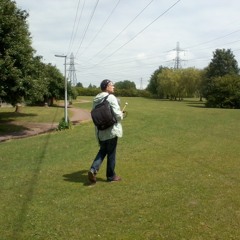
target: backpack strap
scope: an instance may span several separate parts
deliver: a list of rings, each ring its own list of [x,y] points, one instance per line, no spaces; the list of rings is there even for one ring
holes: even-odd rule
[[[99,143],[100,144],[99,131],[101,130],[97,129],[97,135]],[[104,96],[102,103],[105,102],[110,94],[108,94],[105,98]]]
[[[103,102],[107,100],[107,99],[110,94],[109,94],[105,97],[104,98]]]

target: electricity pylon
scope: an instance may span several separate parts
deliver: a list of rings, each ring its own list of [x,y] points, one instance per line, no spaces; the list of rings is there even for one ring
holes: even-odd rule
[[[177,69],[182,68],[181,61],[183,61],[180,57],[180,53],[184,51],[185,50],[180,49],[180,46],[178,41],[177,44],[176,49],[174,49],[176,52],[176,56],[174,60],[175,60],[174,68]]]
[[[68,72],[68,78],[72,86],[76,86],[77,82],[76,69],[75,71],[74,57],[73,53],[71,53],[70,58],[70,64]]]

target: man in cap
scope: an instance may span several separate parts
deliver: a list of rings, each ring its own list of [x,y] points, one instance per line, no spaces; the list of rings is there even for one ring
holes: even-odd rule
[[[117,123],[110,127],[104,130],[96,130],[96,135],[99,142],[100,148],[94,160],[88,173],[88,178],[91,183],[96,183],[96,176],[98,172],[105,157],[107,156],[107,166],[106,173],[107,181],[114,182],[120,181],[122,179],[116,175],[115,171],[116,157],[116,151],[118,139],[120,137],[122,137],[122,128],[121,121],[123,118],[123,113],[120,108],[117,98],[113,95],[114,91],[114,85],[112,81],[106,79],[101,82],[100,87],[102,91],[94,98],[93,103],[93,108],[102,102],[104,98],[108,95],[107,100],[112,108],[114,114],[117,120]]]

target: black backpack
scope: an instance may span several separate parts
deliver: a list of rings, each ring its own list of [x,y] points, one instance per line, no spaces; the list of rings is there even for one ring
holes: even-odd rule
[[[107,95],[100,104],[96,105],[94,109],[91,112],[91,116],[94,123],[98,130],[104,130],[114,125],[117,121],[112,109],[112,108],[107,100],[107,99],[109,95]]]

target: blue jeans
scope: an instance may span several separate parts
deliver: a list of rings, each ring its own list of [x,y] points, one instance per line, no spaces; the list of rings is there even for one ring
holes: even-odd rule
[[[97,173],[98,172],[105,157],[106,155],[107,157],[107,165],[106,174],[107,180],[112,180],[115,176],[116,175],[115,172],[116,154],[117,143],[118,139],[116,136],[115,138],[104,141],[99,141],[100,145],[100,148],[92,164],[91,169],[94,173]]]

